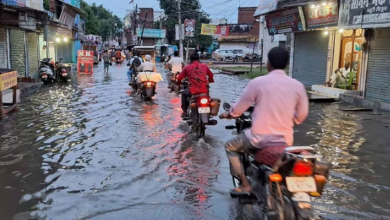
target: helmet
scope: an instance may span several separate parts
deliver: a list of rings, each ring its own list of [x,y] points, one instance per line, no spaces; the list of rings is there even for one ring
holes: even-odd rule
[[[148,55],[145,55],[145,60],[147,61],[151,61],[151,59],[152,59],[150,55],[146,54]]]

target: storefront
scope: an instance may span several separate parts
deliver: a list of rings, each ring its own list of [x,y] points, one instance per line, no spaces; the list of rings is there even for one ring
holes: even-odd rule
[[[0,68],[4,68],[4,69],[8,68],[8,53],[7,44],[8,46],[7,39],[7,29],[5,28],[0,28]]]
[[[390,37],[390,23],[386,17],[390,12],[390,2],[386,1],[377,2],[373,1],[366,4],[350,5],[349,1],[340,0],[340,11],[339,28],[349,30],[343,32],[342,48],[341,57],[341,62],[352,62],[352,69],[357,71],[357,83],[356,87],[363,91],[362,95],[370,99],[390,103],[390,89],[389,85],[390,81],[390,45],[389,41]],[[365,31],[360,31],[362,27]]]
[[[28,65],[28,76],[34,78],[38,79],[39,61],[39,53],[38,34],[33,32],[28,32],[30,33],[26,33],[27,41],[27,51],[28,57],[27,55]]]

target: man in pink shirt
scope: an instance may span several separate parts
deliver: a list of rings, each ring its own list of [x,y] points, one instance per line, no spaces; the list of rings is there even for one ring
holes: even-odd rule
[[[250,81],[238,100],[229,112],[223,113],[223,117],[238,117],[246,111],[250,106],[254,105],[254,110],[252,114],[252,128],[244,131],[244,133],[226,143],[225,147],[229,159],[231,174],[238,177],[242,180],[242,185],[230,192],[237,195],[251,193],[251,187],[245,175],[240,159],[240,153],[245,152],[252,152],[270,143],[279,140],[286,143],[290,146],[293,144],[294,123],[301,124],[306,118],[308,114],[308,99],[304,85],[298,81],[286,75],[284,70],[289,60],[289,56],[288,51],[280,47],[275,47],[268,53],[268,59],[267,68],[269,72],[267,76],[258,77]]]

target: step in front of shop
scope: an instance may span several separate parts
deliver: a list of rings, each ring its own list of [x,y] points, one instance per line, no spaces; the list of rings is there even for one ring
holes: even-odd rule
[[[338,100],[339,99],[341,94],[345,94],[357,96],[360,96],[361,92],[356,90],[346,90],[330,87],[329,87],[322,85],[312,85],[311,87],[311,91],[320,94],[330,97],[332,97]]]

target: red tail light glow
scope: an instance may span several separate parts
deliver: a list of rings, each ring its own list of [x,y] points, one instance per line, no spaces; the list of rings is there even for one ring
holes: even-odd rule
[[[149,87],[153,84],[150,82],[148,82],[146,83],[147,87]]]
[[[298,176],[306,176],[313,175],[313,164],[310,162],[301,161],[297,161],[294,165],[293,169],[293,173]]]
[[[206,98],[202,98],[200,101],[201,105],[202,103],[203,105],[208,103],[208,99]]]
[[[66,70],[64,69],[61,70],[62,73],[66,73]]]

